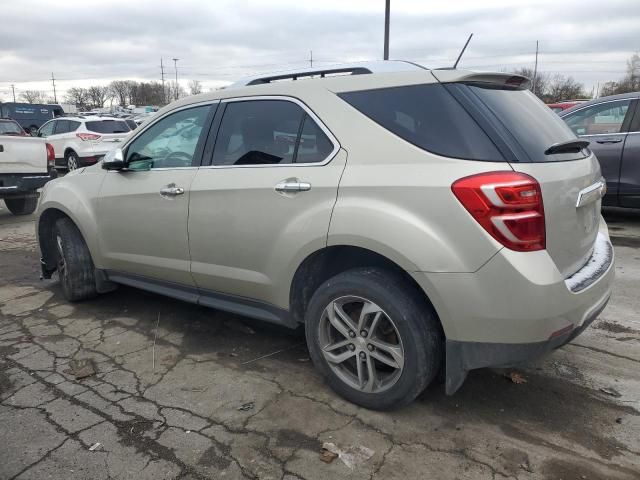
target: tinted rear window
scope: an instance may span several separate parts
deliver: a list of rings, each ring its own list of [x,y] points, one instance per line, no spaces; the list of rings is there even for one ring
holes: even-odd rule
[[[89,121],[85,123],[87,130],[92,132],[105,134],[116,133],[125,133],[131,130],[126,123],[127,122],[116,120],[103,120],[99,121]]]
[[[496,161],[504,161],[504,157],[484,131],[449,92],[440,84],[426,84],[342,93],[339,96],[365,115],[391,132],[422,149],[442,156],[473,160]]]
[[[11,121],[0,121],[0,135],[21,135],[25,132],[20,126],[20,125],[15,122]]]
[[[458,88],[467,89],[480,100],[482,104],[494,114],[503,126],[515,139],[525,152],[530,162],[563,161],[583,158],[589,153],[585,150],[577,153],[567,153],[548,155],[544,153],[551,145],[576,139],[575,135],[560,117],[528,90],[502,89],[491,86],[474,84],[470,85],[456,84],[450,88]]]

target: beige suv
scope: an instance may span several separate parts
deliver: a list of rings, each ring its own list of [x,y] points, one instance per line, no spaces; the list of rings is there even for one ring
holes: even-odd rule
[[[96,166],[82,168],[48,184],[43,191],[37,226],[45,278],[57,270],[65,296],[72,301],[83,300],[122,284],[294,328],[303,324],[312,360],[338,394],[367,408],[386,409],[410,403],[443,371],[448,394],[458,390],[470,369],[519,364],[573,340],[602,310],[610,297],[614,272],[613,252],[600,208],[604,187],[597,159],[554,113],[528,91],[526,77],[452,70],[430,70],[405,62],[383,62],[252,78],[219,91],[186,98],[169,105]]]

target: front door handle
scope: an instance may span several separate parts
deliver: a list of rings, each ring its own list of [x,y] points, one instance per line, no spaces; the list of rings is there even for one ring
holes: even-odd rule
[[[172,197],[180,195],[183,195],[185,191],[184,188],[180,187],[166,187],[160,189],[160,195],[163,196],[168,197]]]
[[[618,138],[610,138],[606,139],[596,140],[596,143],[601,144],[613,144],[622,142],[622,139]]]
[[[287,181],[278,183],[275,187],[276,192],[293,193],[305,191],[309,191],[311,188],[311,184],[307,182],[299,182]]]

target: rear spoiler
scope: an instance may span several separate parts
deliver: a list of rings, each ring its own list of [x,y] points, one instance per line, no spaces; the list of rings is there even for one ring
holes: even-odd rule
[[[482,72],[477,72],[449,69],[434,69],[431,72],[440,83],[477,83],[493,85],[497,87],[502,87],[516,89],[526,89],[530,87],[531,82],[527,77],[515,74]]]

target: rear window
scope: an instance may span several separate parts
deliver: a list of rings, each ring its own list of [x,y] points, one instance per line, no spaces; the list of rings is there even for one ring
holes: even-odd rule
[[[99,121],[87,121],[85,125],[87,129],[92,132],[104,134],[121,133],[126,133],[131,130],[126,123],[126,122],[118,120],[103,120]]]
[[[544,153],[553,144],[575,140],[576,136],[560,117],[552,111],[529,90],[511,89],[498,88],[494,86],[477,84],[452,84],[450,88],[467,89],[480,100],[480,102],[494,114],[503,126],[514,138],[529,158],[527,160],[532,162],[563,161],[585,158],[589,152],[585,149],[576,153],[567,153],[548,155]]]
[[[442,156],[473,160],[494,161],[504,161],[504,157],[484,131],[451,94],[440,84],[426,84],[342,93],[339,96],[362,113],[396,135],[422,149]]]
[[[11,121],[0,121],[0,135],[21,135],[25,132],[20,126],[20,125],[15,122]]]

